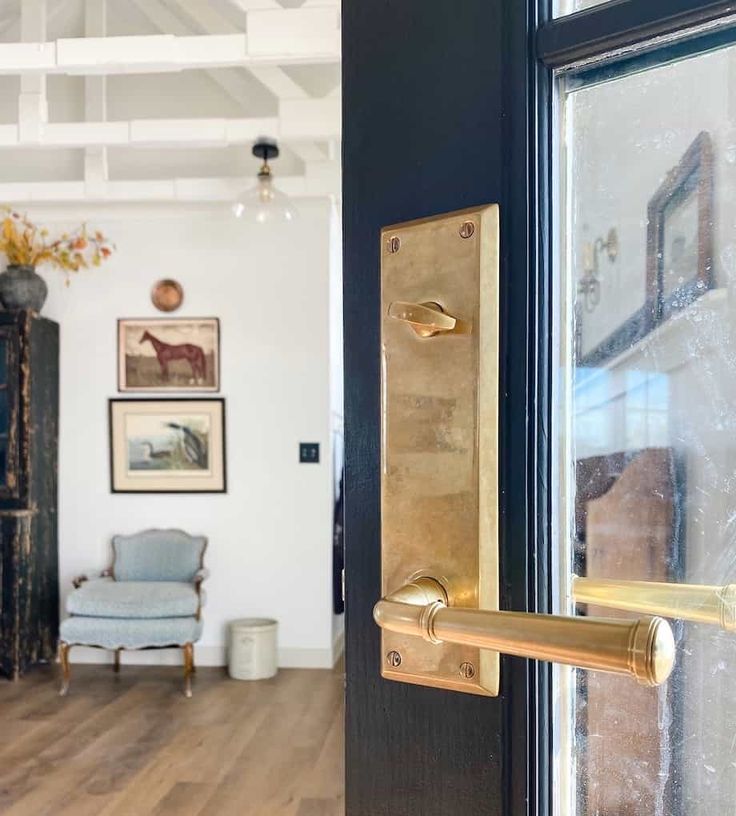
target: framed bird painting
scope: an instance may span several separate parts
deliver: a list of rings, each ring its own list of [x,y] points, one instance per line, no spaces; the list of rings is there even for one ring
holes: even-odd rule
[[[122,392],[218,392],[220,387],[220,327],[218,318],[126,318],[118,320],[118,390]]]
[[[113,493],[226,493],[225,399],[170,398],[166,399],[109,399],[110,454],[111,488]]]

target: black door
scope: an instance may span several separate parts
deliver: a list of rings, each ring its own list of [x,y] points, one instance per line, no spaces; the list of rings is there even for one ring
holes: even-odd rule
[[[578,319],[582,301],[593,308],[591,270],[572,296],[568,318],[562,317],[559,248],[568,240],[560,219],[571,195],[560,170],[562,76],[579,77],[580,87],[685,58],[732,41],[731,3],[688,0],[620,0],[598,3],[571,0],[554,13],[547,3],[522,0],[345,0],[343,5],[344,119],[344,277],[346,464],[345,488],[347,673],[347,816],[415,816],[595,812],[583,793],[564,793],[571,805],[562,808],[551,756],[565,736],[554,733],[559,703],[551,665],[514,657],[502,658],[500,696],[489,698],[381,680],[380,633],[371,613],[381,594],[380,501],[380,230],[386,225],[492,203],[500,205],[500,307],[499,500],[501,609],[544,613],[570,611],[559,602],[557,535],[559,451],[554,440],[560,337]],[[622,351],[638,348],[662,314],[662,303],[645,300],[641,314],[601,357],[570,357],[575,367],[589,371]],[[598,693],[583,680],[573,689],[577,700]],[[607,461],[629,464],[630,448]],[[673,789],[667,795],[671,813],[680,794]],[[594,257],[614,249],[602,239]],[[578,473],[595,461],[577,462]],[[636,176],[637,166],[618,168]]]

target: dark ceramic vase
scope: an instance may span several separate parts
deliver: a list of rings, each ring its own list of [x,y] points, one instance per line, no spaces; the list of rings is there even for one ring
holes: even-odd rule
[[[47,286],[42,277],[37,274],[34,267],[30,265],[9,265],[6,271],[0,274],[0,300],[5,308],[9,310],[31,310],[40,312],[45,302],[48,292]]]

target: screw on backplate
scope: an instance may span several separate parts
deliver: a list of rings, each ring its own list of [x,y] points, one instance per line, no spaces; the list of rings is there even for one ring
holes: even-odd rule
[[[475,231],[475,226],[474,222],[470,221],[466,221],[461,224],[459,229],[459,233],[462,238],[466,239],[471,238]]]
[[[401,241],[399,236],[395,235],[388,238],[387,244],[387,248],[389,253],[394,254],[398,252],[401,246]]]
[[[401,655],[398,651],[392,650],[387,655],[387,662],[389,666],[393,668],[397,668],[401,665],[402,659]]]
[[[460,667],[459,674],[465,679],[472,679],[475,675],[475,668],[473,664],[469,662],[463,662]]]

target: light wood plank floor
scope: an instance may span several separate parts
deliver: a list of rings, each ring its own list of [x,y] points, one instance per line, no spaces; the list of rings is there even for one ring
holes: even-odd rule
[[[73,665],[70,696],[59,699],[57,667],[37,669],[15,685],[0,678],[0,811],[3,816],[236,816],[343,816],[343,676],[341,671],[283,670],[272,680],[252,682],[231,681],[220,669],[199,668],[194,682],[194,698],[186,700],[181,693],[181,672],[175,668],[123,666],[117,677],[108,666]]]

